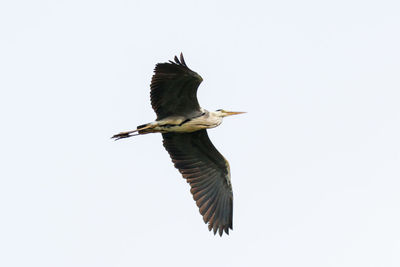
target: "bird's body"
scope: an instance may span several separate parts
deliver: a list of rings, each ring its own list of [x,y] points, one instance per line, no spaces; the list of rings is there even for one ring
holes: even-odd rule
[[[157,119],[153,122],[141,125],[135,130],[120,133],[113,136],[114,140],[151,133],[162,133],[164,146],[169,153],[175,166],[191,186],[191,191],[204,220],[209,226],[209,230],[214,229],[214,234],[218,231],[221,236],[224,230],[227,234],[232,227],[233,201],[229,164],[213,145],[208,137],[206,129],[217,127],[222,123],[223,117],[244,113],[242,112],[231,112],[220,109],[216,111],[208,111],[200,107],[196,95],[197,89],[202,80],[201,76],[188,68],[181,53],[180,61],[176,56],[174,62],[156,64],[151,86],[151,104],[157,115]]]
[[[200,130],[205,129],[213,128],[219,126],[222,122],[222,116],[220,116],[219,112],[210,112],[206,110],[201,108],[202,112],[199,116],[190,117],[178,116],[170,116],[163,119],[159,120],[143,125],[138,126],[138,129],[134,130],[142,134],[147,133],[152,133],[156,132],[163,133],[173,132],[178,133],[188,133]]]

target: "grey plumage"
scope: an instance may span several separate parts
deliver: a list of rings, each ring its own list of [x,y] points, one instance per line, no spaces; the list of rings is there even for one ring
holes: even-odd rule
[[[229,164],[210,141],[206,129],[215,127],[221,124],[223,117],[242,113],[244,112],[231,112],[220,109],[214,112],[210,112],[200,107],[196,96],[198,87],[202,81],[201,76],[188,68],[181,53],[179,60],[176,56],[172,62],[156,64],[150,87],[151,104],[157,116],[156,121],[138,126],[136,130],[120,133],[113,136],[115,140],[154,132],[162,133],[164,147],[168,152],[175,166],[190,185],[192,194],[205,223],[208,223],[209,230],[222,236],[223,232],[229,235],[229,229],[233,229],[233,197]]]

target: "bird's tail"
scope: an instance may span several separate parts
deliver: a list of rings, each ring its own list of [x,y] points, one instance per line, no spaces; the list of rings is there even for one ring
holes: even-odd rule
[[[136,130],[121,132],[111,137],[112,139],[117,140],[134,136],[141,135],[149,133],[156,132],[153,128],[157,126],[153,123],[146,123],[148,124],[139,125]]]

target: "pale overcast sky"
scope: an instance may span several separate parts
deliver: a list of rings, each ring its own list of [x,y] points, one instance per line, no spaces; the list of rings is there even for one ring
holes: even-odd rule
[[[174,1],[81,1],[1,1],[0,6],[0,112],[1,116],[0,221],[0,266],[81,267],[132,266],[240,266],[309,267],[400,266],[400,1]],[[234,195],[234,230],[221,238],[208,232],[189,191],[189,186],[173,166],[158,133],[114,142],[110,138],[113,134],[156,119],[149,99],[149,85],[155,63],[168,61],[180,52],[184,53],[187,65],[203,77],[198,96],[202,106],[209,110],[222,109],[249,112],[243,115],[226,118],[222,125],[209,131],[213,143],[230,162]]]

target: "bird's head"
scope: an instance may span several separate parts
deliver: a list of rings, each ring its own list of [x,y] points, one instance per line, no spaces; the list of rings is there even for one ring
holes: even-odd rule
[[[215,114],[220,117],[226,117],[228,116],[242,114],[247,112],[240,112],[226,111],[222,109],[219,109],[215,111]]]

